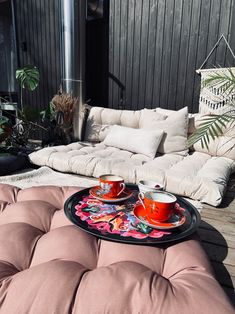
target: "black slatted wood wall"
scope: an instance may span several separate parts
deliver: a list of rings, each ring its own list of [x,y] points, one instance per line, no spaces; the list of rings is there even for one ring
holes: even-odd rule
[[[61,76],[60,55],[60,1],[56,0],[15,0],[16,18],[16,27],[19,56],[19,67],[29,64],[37,66],[40,72],[40,83],[38,88],[33,92],[25,92],[24,99],[26,104],[40,110],[44,109],[49,103],[49,102],[59,89]]]
[[[195,113],[198,109],[198,100],[200,77],[194,72],[202,63],[219,37],[223,33],[231,44],[233,50],[235,50],[235,0],[138,0],[105,0],[109,5],[109,23],[105,21],[92,22],[87,28],[87,98],[91,99],[93,105],[100,105],[115,108],[139,109],[144,107],[151,108],[158,106],[171,109],[179,109],[186,105]],[[35,92],[26,94],[26,103],[40,109],[44,108],[59,88],[61,75],[60,36],[60,0],[14,0],[16,8],[16,21],[18,40],[20,67],[28,63],[38,65],[41,75],[40,86]],[[235,64],[223,42],[217,49],[205,67],[218,65],[227,66]]]
[[[61,83],[62,56],[60,47],[61,43],[60,39],[61,23],[60,0],[13,0],[15,4],[16,14],[16,24],[18,41],[19,59],[19,67],[29,64],[36,65],[39,69],[41,78],[39,88],[33,92],[24,92],[24,99],[27,104],[37,109],[41,110],[45,108],[54,95],[58,90]],[[108,8],[109,0],[104,0],[104,19],[87,20],[86,31],[86,100],[90,100],[92,105],[107,105],[108,101],[108,62],[109,58],[108,51],[108,34],[109,30],[108,17]]]
[[[235,0],[189,0],[110,0],[109,43],[109,107],[117,108],[138,109],[145,107],[150,108],[158,106],[171,109],[179,109],[187,105],[191,112],[196,112],[198,108],[198,100],[200,77],[194,72],[201,65],[221,34],[224,34],[235,52],[235,36],[234,32],[235,20]],[[235,61],[230,56],[225,45],[222,41],[205,67],[218,66],[228,66],[235,65]]]

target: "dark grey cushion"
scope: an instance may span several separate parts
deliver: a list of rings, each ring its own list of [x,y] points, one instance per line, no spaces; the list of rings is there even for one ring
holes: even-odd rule
[[[7,175],[12,173],[21,169],[27,168],[29,165],[28,155],[23,153],[19,153],[16,155],[12,155],[6,154],[5,156],[3,155],[0,156],[0,176]]]

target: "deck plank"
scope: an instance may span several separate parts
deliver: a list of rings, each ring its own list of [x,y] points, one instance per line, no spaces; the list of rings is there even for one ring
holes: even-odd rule
[[[209,257],[217,279],[232,302],[235,306],[235,173],[230,178],[226,193],[220,206],[216,208],[204,203],[201,215],[201,222],[198,231],[203,246],[208,256]]]
[[[235,258],[235,249],[229,248],[222,246],[220,246],[215,243],[202,242],[202,244],[207,253],[212,261],[222,262],[224,263],[232,266],[234,264]]]
[[[225,234],[221,235],[219,232],[212,229],[204,228],[203,229],[202,224],[199,228],[198,233],[202,241],[204,241],[210,243],[215,243],[218,245],[228,247],[235,249],[235,238],[233,235],[229,234]]]
[[[235,232],[234,223],[224,222],[224,223],[219,221],[215,219],[208,219],[207,217],[203,217],[203,213],[202,215],[202,219],[201,226],[207,229],[214,230],[214,229],[216,230],[223,235],[223,234],[227,234],[235,236]]]

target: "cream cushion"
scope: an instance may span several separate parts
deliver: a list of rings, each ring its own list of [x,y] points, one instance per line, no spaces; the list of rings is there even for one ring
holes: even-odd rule
[[[100,142],[104,140],[110,129],[114,125],[119,125],[132,128],[139,128],[140,120],[141,118],[143,122],[144,117],[142,117],[143,113],[147,111],[151,113],[155,110],[151,109],[139,110],[134,111],[130,110],[119,110],[101,107],[90,107],[88,118],[86,124],[85,140],[92,142]],[[158,118],[162,120],[167,116],[159,113]]]
[[[223,128],[223,135],[216,138],[214,140],[210,139],[210,142],[207,149],[206,147],[203,148],[200,141],[194,144],[189,150],[200,152],[213,156],[217,156],[226,157],[235,160],[235,122],[231,123],[227,124],[225,128]],[[188,137],[198,129],[205,118],[208,118],[208,115],[196,113],[197,114],[189,114]],[[174,111],[157,108],[156,111],[162,114],[166,114],[173,115]]]
[[[188,151],[187,144],[188,122],[188,108],[184,107],[183,109],[174,112],[174,114],[170,114],[169,116],[162,120],[159,119],[159,113],[161,116],[163,115],[156,110],[151,112],[144,110],[142,114],[142,119],[140,119],[140,128],[146,129],[157,130],[163,130],[164,134],[158,149],[158,152],[164,154],[174,153],[182,155],[187,155]]]
[[[98,178],[101,175],[107,173],[116,174],[122,176],[127,183],[137,183],[141,180],[154,180],[162,184],[167,191],[199,200],[214,206],[218,206],[222,200],[230,174],[235,170],[235,166],[233,160],[225,157],[213,157],[207,154],[199,152],[193,152],[192,154],[185,156],[174,154],[167,154],[159,156],[153,159],[141,154],[137,154],[126,150],[122,150],[115,147],[107,146],[103,143],[94,144],[81,142],[77,142],[63,146],[57,146],[44,148],[34,152],[29,155],[30,161],[35,164],[41,166],[45,165],[62,172],[79,174],[85,176]]]
[[[195,151],[185,156],[176,152],[159,155],[153,159],[143,154],[137,153],[111,146],[107,146],[103,142],[97,143],[76,142],[68,145],[51,147],[45,148],[34,152],[29,155],[30,161],[39,166],[45,165],[62,172],[73,173],[96,178],[105,173],[112,173],[122,176],[127,183],[137,183],[141,180],[153,180],[158,182],[164,186],[164,188],[170,192],[196,199],[214,206],[218,206],[222,200],[230,174],[235,170],[235,163],[232,154],[219,157],[202,152]],[[133,128],[138,128],[141,123],[145,124],[145,117],[148,121],[148,115],[152,116],[156,112],[160,116],[154,115],[155,123],[159,124],[171,121],[174,123],[175,115],[181,115],[180,111],[176,112],[157,108],[153,110],[140,110],[136,112],[101,108],[91,108],[90,115],[90,127],[97,123],[105,131],[105,125],[110,128],[112,124],[117,124]],[[189,133],[194,131],[197,125],[197,121],[201,119],[200,115],[190,115],[190,119]],[[96,140],[100,141],[100,133],[96,134],[94,130],[86,130],[88,136],[92,135]],[[233,139],[234,133],[233,127],[231,130],[227,130],[226,136]],[[184,108],[183,112],[186,120],[186,112]],[[155,120],[159,118],[161,121]]]
[[[196,124],[197,124],[197,120],[201,118],[202,115],[198,113],[193,113],[195,114],[189,113],[188,114],[188,135],[193,133],[196,129],[195,123]],[[154,111],[163,116],[165,115],[167,117],[175,114],[176,111],[174,110],[165,109],[161,108],[155,108]]]
[[[111,128],[104,141],[104,145],[115,147],[136,153],[143,154],[151,158],[154,158],[163,135],[163,131],[161,130],[151,131],[153,130],[136,129],[117,125],[111,126]]]
[[[235,123],[234,121],[227,124],[226,123],[226,127],[222,127],[223,135],[215,138],[214,140],[210,138],[210,142],[207,149],[206,147],[203,148],[200,141],[199,141],[193,145],[194,150],[200,152],[206,153],[212,156],[221,156],[229,158],[235,160]],[[196,130],[207,117],[208,119],[208,115],[199,115],[195,120],[195,128]]]
[[[86,125],[86,129],[85,138],[86,141],[97,142],[103,141],[112,125],[122,125],[128,127],[134,128],[138,128],[139,126],[140,110],[135,111],[127,110],[117,110],[108,108],[98,107],[92,107],[89,114]]]

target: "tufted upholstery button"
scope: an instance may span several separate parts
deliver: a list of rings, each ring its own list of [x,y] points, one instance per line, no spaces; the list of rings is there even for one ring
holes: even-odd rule
[[[196,239],[189,239],[180,243],[163,248],[147,246],[130,245],[100,240],[71,224],[64,214],[63,208],[65,200],[80,189],[73,187],[37,187],[21,190],[13,186],[0,184],[0,314],[69,314],[100,314],[106,313],[119,314],[146,314],[185,313],[230,314],[235,312],[223,291],[213,276],[211,268],[205,253]]]
[[[59,228],[54,229],[42,236],[39,240],[32,260],[31,267],[54,259],[59,259],[72,261],[80,264],[89,269],[94,269],[97,264],[97,243],[96,239],[83,231],[74,226],[64,226]]]
[[[140,246],[134,245],[128,245],[119,243],[115,243],[106,241],[102,241],[100,246],[100,250],[98,262],[98,267],[102,267],[110,265],[114,263],[126,261],[135,261],[135,262],[143,265],[157,273],[161,273],[162,265],[164,261],[164,249],[156,249],[155,247],[147,246],[141,246],[141,252],[140,250]]]
[[[36,244],[38,239],[42,234],[40,230],[23,223],[12,223],[6,224],[1,226],[0,231],[0,259],[8,262],[15,266],[19,271],[21,271],[29,267],[32,255]]]
[[[79,264],[71,261],[52,260],[46,263],[43,263],[14,275],[9,285],[5,290],[4,301],[1,306],[0,311],[1,314],[22,314],[31,313],[33,314],[70,313],[73,304],[75,293],[84,273],[86,272],[86,269]],[[2,292],[0,289],[1,296],[2,300]]]

